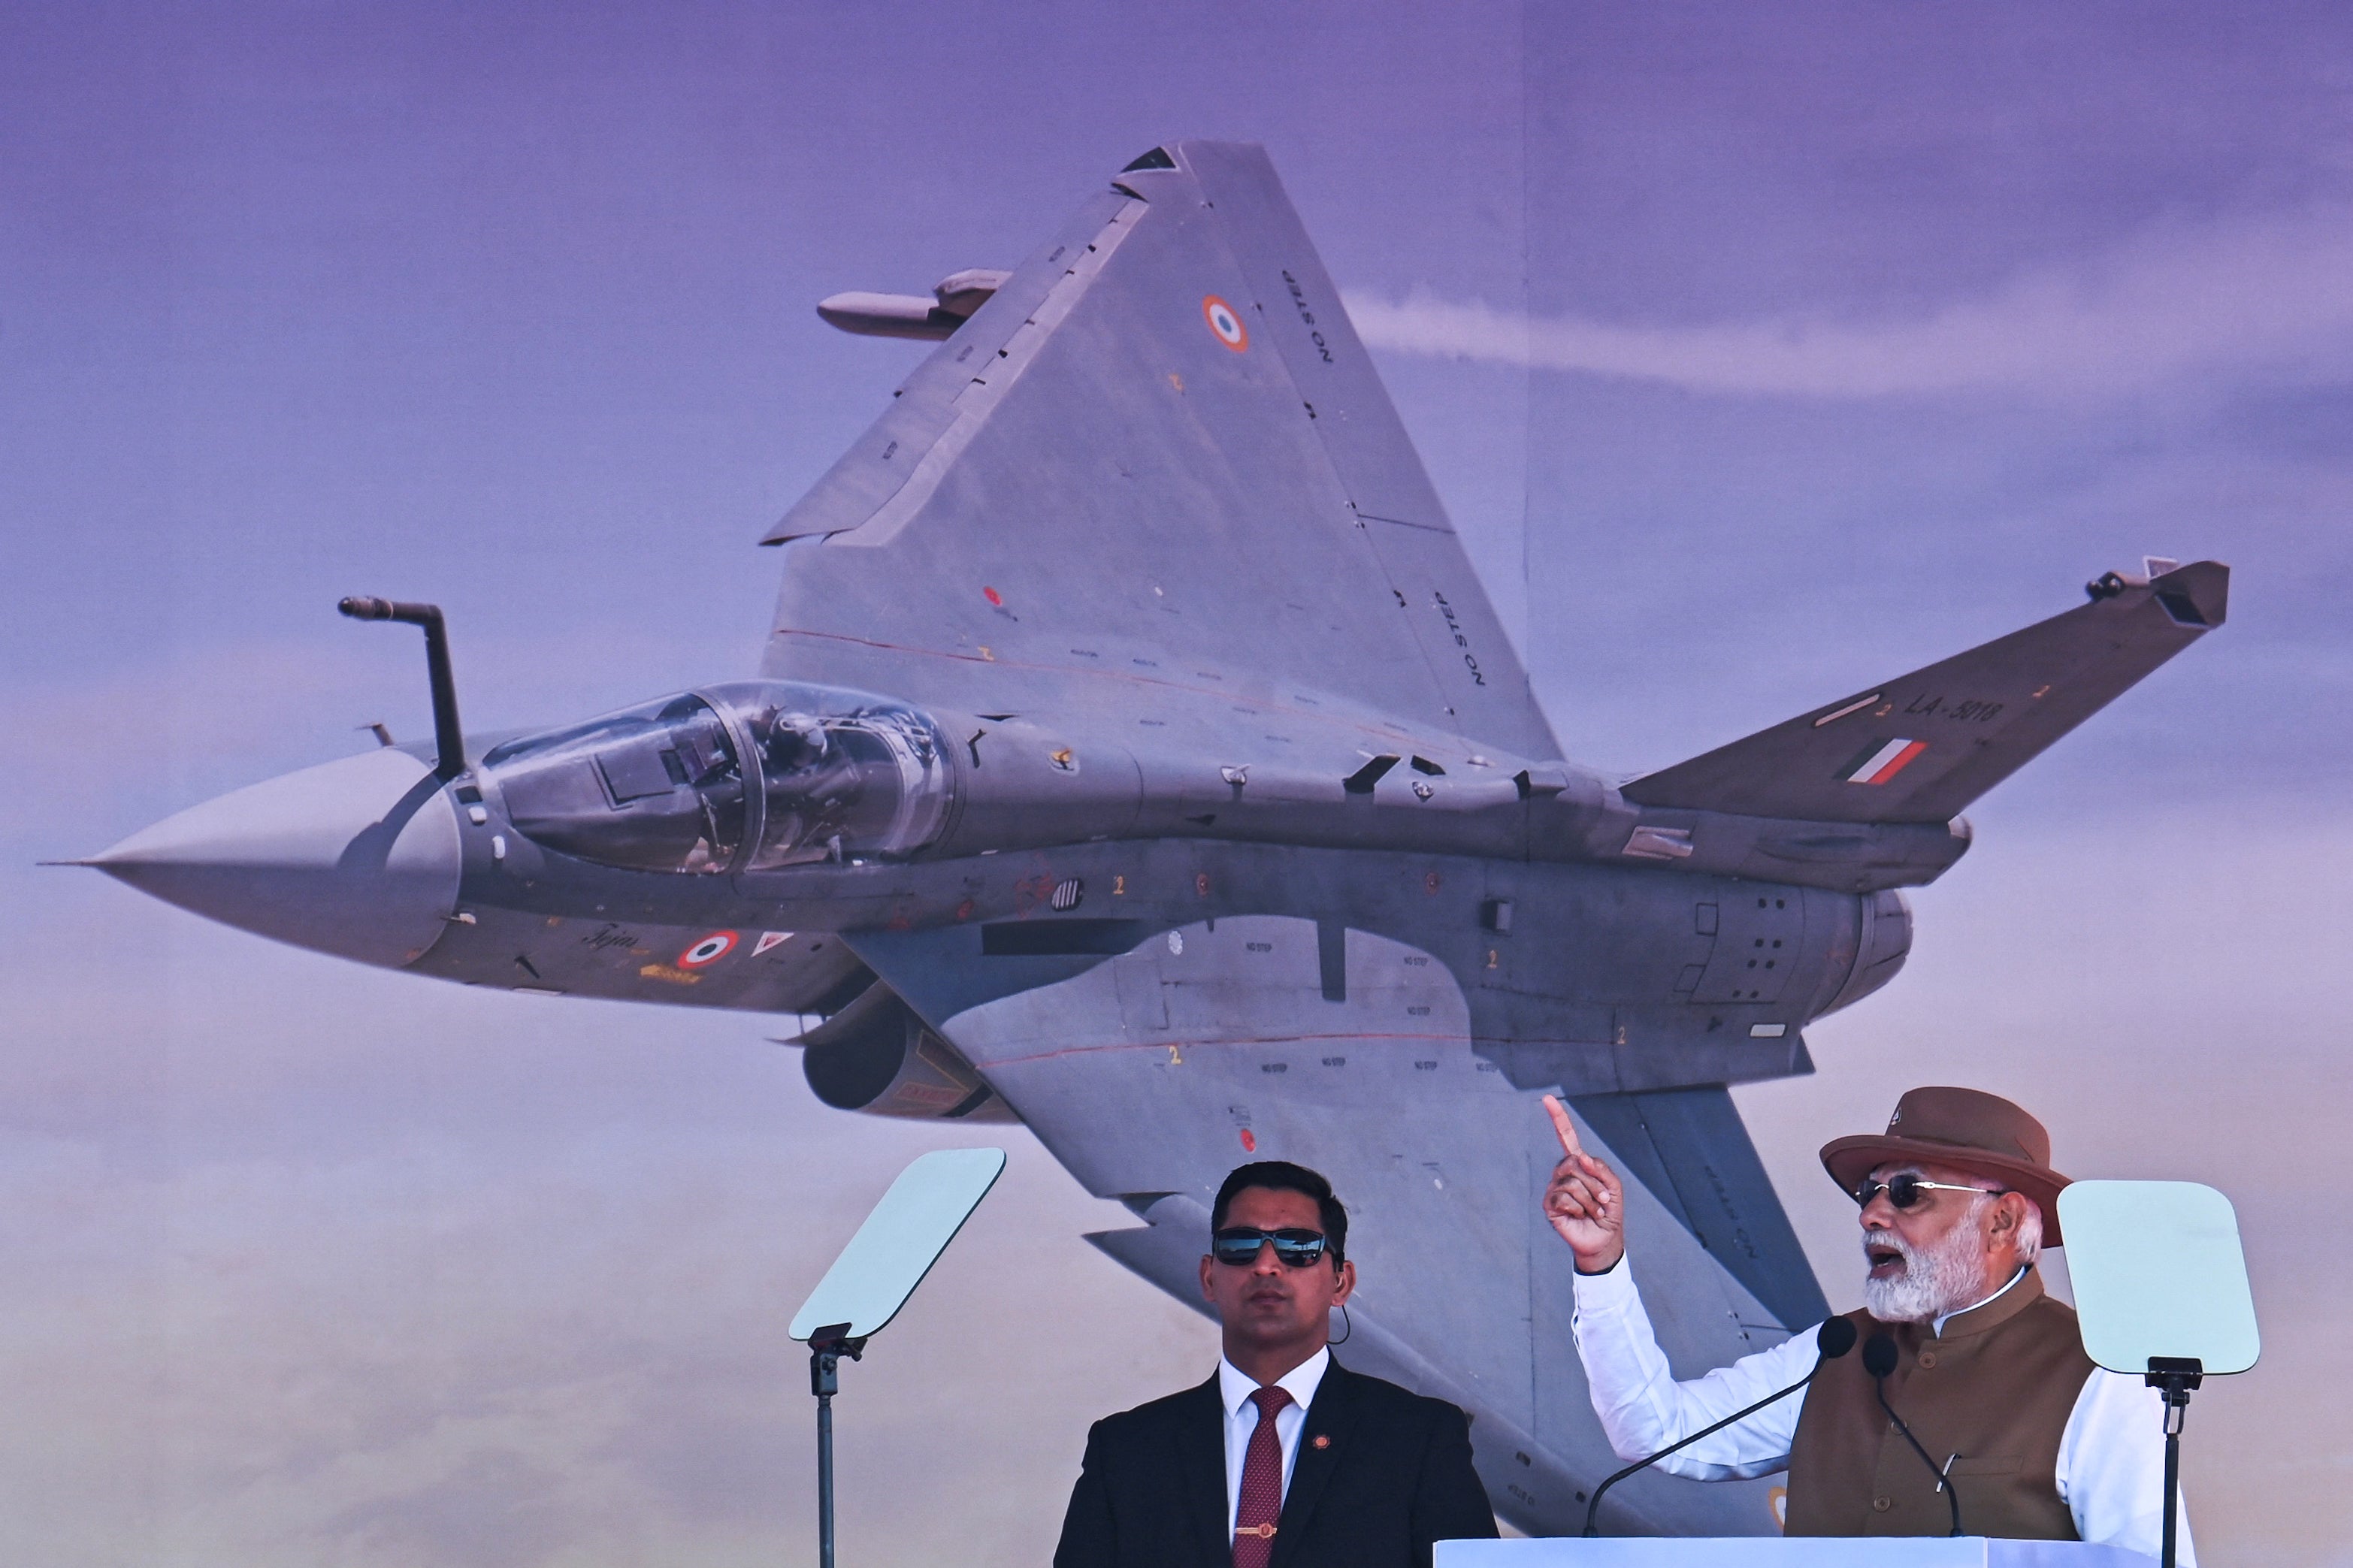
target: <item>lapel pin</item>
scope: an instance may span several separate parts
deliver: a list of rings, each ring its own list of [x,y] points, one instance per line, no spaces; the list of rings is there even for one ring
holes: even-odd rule
[[[1313,1447],[1318,1449],[1328,1449],[1331,1445],[1330,1436],[1319,1434],[1313,1438]]]

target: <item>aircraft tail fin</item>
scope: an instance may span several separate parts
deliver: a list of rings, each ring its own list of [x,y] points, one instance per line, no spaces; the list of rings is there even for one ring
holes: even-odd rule
[[[2215,561],[2179,566],[2153,560],[2150,577],[2107,574],[2086,586],[2091,603],[1626,784],[1623,795],[1636,805],[1817,821],[1881,823],[1946,821],[2226,617],[2229,569]]]
[[[1459,737],[1527,758],[1559,755],[1524,669],[1265,152],[1253,145],[1188,141],[1140,157],[1009,275],[910,376],[877,422],[765,538],[787,552],[765,671],[772,676],[892,692],[971,712],[1091,703],[1162,722],[1185,706],[1302,710]],[[858,330],[938,331],[923,301],[868,297],[842,318]],[[951,278],[938,289],[942,315],[978,292]]]

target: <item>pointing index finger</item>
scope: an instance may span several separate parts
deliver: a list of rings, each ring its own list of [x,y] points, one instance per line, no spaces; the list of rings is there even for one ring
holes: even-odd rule
[[[1543,1103],[1553,1122],[1565,1152],[1572,1156],[1580,1156],[1583,1152],[1577,1131],[1563,1103],[1557,1097],[1549,1094],[1543,1096]]]

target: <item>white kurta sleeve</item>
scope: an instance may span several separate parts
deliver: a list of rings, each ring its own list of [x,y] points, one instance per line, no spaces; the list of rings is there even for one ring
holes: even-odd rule
[[[2063,1432],[2057,1459],[2056,1485],[2084,1542],[2122,1547],[2155,1558],[2159,1554],[2163,1515],[2163,1406],[2161,1394],[2138,1377],[2094,1369],[2080,1392]],[[2177,1561],[2185,1568],[2195,1568],[2185,1501],[2178,1517]]]
[[[1630,1260],[1602,1275],[1576,1275],[1572,1333],[1588,1378],[1593,1405],[1614,1451],[1630,1463],[1809,1375],[1818,1357],[1813,1330],[1689,1382],[1674,1382],[1631,1278]],[[1709,1480],[1747,1479],[1786,1469],[1803,1397],[1800,1391],[1660,1462],[1658,1468],[1688,1479]]]

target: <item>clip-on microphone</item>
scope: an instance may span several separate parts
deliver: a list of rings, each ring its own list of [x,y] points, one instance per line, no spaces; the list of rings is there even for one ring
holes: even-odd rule
[[[1778,1400],[1808,1387],[1825,1362],[1841,1357],[1854,1347],[1858,1332],[1851,1319],[1834,1316],[1821,1324],[1817,1333],[1818,1359],[1814,1368],[1803,1379],[1609,1476],[1592,1493],[1582,1534],[1588,1539],[1599,1536],[1596,1519],[1602,1496],[1618,1482],[1686,1447],[1757,1412]]]
[[[1873,1377],[1879,1405],[1937,1481],[1937,1489],[1947,1497],[1951,1515],[1951,1535],[1957,1538],[1963,1534],[1957,1489],[1950,1483],[1950,1478],[1939,1470],[1929,1455],[1889,1403],[1884,1389],[1884,1379],[1897,1368],[1900,1354],[1893,1337],[1879,1331],[1863,1345],[1862,1366]]]

